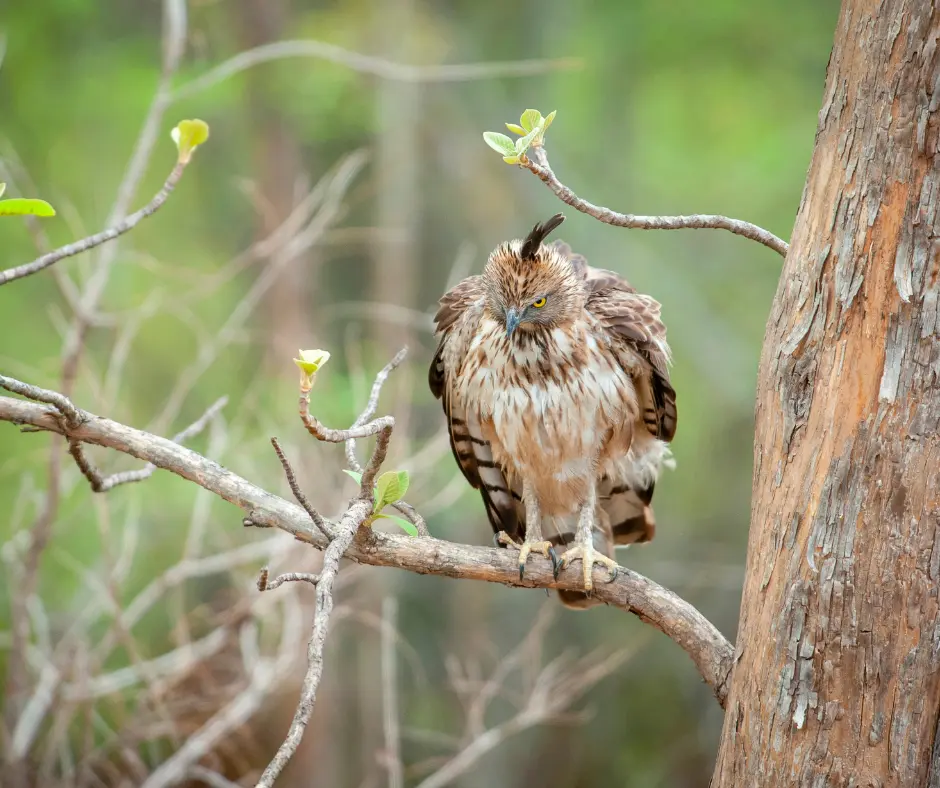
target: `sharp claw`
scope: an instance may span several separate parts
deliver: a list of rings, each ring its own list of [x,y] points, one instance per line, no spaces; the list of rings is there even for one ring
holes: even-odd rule
[[[519,580],[522,581],[524,577],[524,572],[525,566],[524,562],[520,562],[519,565]]]
[[[607,585],[608,584],[613,583],[617,578],[619,574],[619,569],[616,567],[609,567],[608,570],[609,574],[609,578],[605,581]]]
[[[494,533],[493,540],[494,546],[498,548],[502,545],[501,544],[499,538],[499,533]]]
[[[560,569],[559,562],[554,548],[550,546],[548,549],[549,558],[550,558],[552,565],[553,577],[557,581]]]

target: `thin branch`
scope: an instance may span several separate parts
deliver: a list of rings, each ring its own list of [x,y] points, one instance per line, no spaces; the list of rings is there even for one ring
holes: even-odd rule
[[[285,530],[297,539],[322,549],[328,544],[324,536],[309,526],[309,517],[302,508],[260,488],[217,463],[171,441],[80,410],[82,424],[73,430],[62,424],[57,412],[48,406],[0,396],[0,421],[31,425],[92,444],[108,447],[157,465],[195,483],[235,505],[261,525]],[[396,567],[419,573],[500,583],[517,587],[581,590],[580,572],[564,572],[554,581],[548,560],[533,560],[521,582],[518,578],[518,563],[504,550],[455,544],[431,538],[419,538],[362,529],[345,554],[347,558],[365,564]],[[733,663],[733,646],[697,609],[671,591],[624,567],[613,584],[596,583],[594,594],[598,600],[633,613],[667,635],[686,651],[723,706],[728,692],[727,683]],[[368,508],[365,502],[357,501],[346,515]]]
[[[45,664],[34,692],[25,706],[14,731],[11,755],[14,762],[25,758],[39,730],[41,724],[54,699],[55,691],[61,675],[55,666],[50,662]]]
[[[140,482],[150,477],[156,469],[155,465],[149,463],[142,469],[115,473],[105,477],[100,472],[87,458],[79,441],[69,440],[69,452],[79,468],[90,484],[93,491],[99,493],[108,491],[122,484]],[[223,396],[216,401],[199,419],[172,438],[173,442],[181,442],[200,433],[214,417],[228,403],[228,396]]]
[[[0,375],[0,387],[34,401],[53,405],[66,419],[71,427],[77,426],[81,421],[81,413],[68,398],[57,392],[24,383],[15,379]]]
[[[242,788],[239,784],[229,780],[222,775],[207,768],[199,766],[194,766],[189,771],[187,776],[200,781],[212,788]]]
[[[336,220],[342,210],[343,198],[352,182],[364,166],[368,157],[364,151],[359,150],[348,155],[327,175],[321,180],[323,192],[321,196],[312,193],[304,211],[300,211],[293,220],[289,217],[281,227],[259,245],[269,249],[271,257],[245,295],[231,312],[221,328],[211,333],[209,342],[202,344],[193,362],[180,372],[160,414],[153,422],[156,431],[163,431],[164,425],[174,418],[189,393],[201,376],[218,357],[219,353],[234,341],[245,322],[290,261],[311,247]],[[313,191],[319,193],[319,184]]]
[[[65,699],[72,702],[80,702],[116,693],[147,680],[152,680],[161,676],[187,673],[196,664],[206,660],[217,653],[231,641],[231,631],[221,626],[202,639],[191,642],[153,659],[89,679],[84,679],[81,684],[66,685],[62,690],[62,694]]]
[[[271,689],[281,677],[273,664],[263,662],[255,667],[249,687],[221,709],[178,749],[174,755],[158,767],[143,784],[140,788],[167,788],[178,783],[185,777],[192,765],[209,753],[234,730],[247,723],[267,699]]]
[[[345,442],[345,452],[349,469],[362,474],[361,491],[371,490],[375,474],[384,460],[391,433],[389,428],[386,435],[386,430],[380,430],[376,449],[370,461],[371,472],[363,469],[356,455],[356,437],[348,437]],[[376,376],[365,408],[350,428],[356,429],[364,426],[376,411],[381,391],[390,374],[404,361],[408,352],[408,346],[402,348]],[[406,517],[416,528],[421,536],[430,536],[424,518],[409,504],[402,500],[390,504]],[[306,409],[309,414],[309,405]]]
[[[309,406],[310,393],[313,383],[313,378],[308,378],[302,373],[299,401],[299,411],[302,421],[308,432],[319,440],[334,443],[347,442],[352,439],[376,435],[376,443],[371,457],[362,471],[359,500],[372,501],[372,492],[377,474],[386,456],[394,424],[394,417],[386,416],[343,430],[339,430],[326,427],[310,413]]]
[[[418,784],[418,788],[442,788],[466,773],[485,755],[505,742],[508,737],[537,725],[553,722],[562,723],[579,717],[569,710],[588,690],[620,668],[645,644],[645,638],[639,638],[627,649],[605,656],[596,651],[575,662],[563,655],[542,668],[534,678],[531,690],[516,714],[508,720],[490,728],[480,726],[458,752]],[[518,665],[527,666],[539,658],[532,653],[532,646],[541,642],[537,635],[546,618],[540,617],[533,626],[532,631],[513,653],[516,657],[515,663],[507,667],[502,660],[490,680],[483,685],[480,694],[487,693],[482,704],[484,708],[496,691],[504,685],[508,674]]]
[[[370,437],[379,434],[383,429],[390,428],[394,422],[392,418],[387,416],[378,418],[370,422],[346,429],[335,429],[326,427],[309,412],[309,406],[310,388],[302,391],[299,398],[299,411],[301,419],[308,432],[320,441],[334,443],[344,443],[351,439]]]
[[[327,539],[332,538],[332,534],[326,521],[312,505],[300,487],[292,467],[280,446],[276,437],[271,437],[271,443],[281,464],[291,490],[295,498],[306,511],[314,523]]]
[[[145,173],[158,138],[162,121],[171,100],[171,84],[182,58],[187,38],[187,19],[186,0],[164,0],[162,37],[163,51],[162,68],[158,84],[118,189],[117,195],[105,223],[106,227],[114,227],[124,220],[128,213],[132,200]],[[98,310],[98,306],[110,277],[111,269],[119,248],[117,243],[109,243],[102,247],[96,265],[81,294],[79,305],[65,340],[62,357],[62,393],[71,396],[84,348],[87,333]]]
[[[298,572],[294,572],[284,573],[278,576],[273,580],[269,580],[269,570],[267,566],[260,571],[257,583],[258,590],[262,592],[273,590],[286,582],[304,582],[309,583],[315,586],[319,583],[320,576],[312,573]]]
[[[550,166],[543,146],[535,145],[530,147],[522,164],[539,178],[564,202],[577,210],[593,217],[604,223],[623,228],[655,230],[704,229],[722,229],[757,242],[770,248],[785,258],[789,245],[770,232],[751,223],[719,215],[698,214],[683,216],[645,216],[619,213],[602,206],[597,206],[577,196],[573,191],[558,180]]]
[[[365,408],[353,424],[353,430],[366,424],[376,412],[381,391],[390,374],[403,362],[407,355],[408,347],[403,347],[377,375],[375,379]],[[348,466],[351,470],[361,473],[363,469],[356,458],[356,437],[349,437],[345,443],[345,449]]]
[[[263,541],[250,542],[228,552],[211,554],[200,558],[184,559],[168,569],[152,581],[142,590],[122,609],[114,612],[121,617],[121,623],[128,631],[132,630],[152,607],[163,599],[170,590],[191,579],[208,576],[228,571],[247,563],[270,560],[286,549],[290,543],[278,537],[272,537]],[[94,655],[97,661],[104,662],[116,645],[116,639],[113,631],[104,635],[96,647]]]
[[[327,60],[359,72],[375,75],[384,79],[412,83],[437,83],[531,76],[558,70],[571,70],[580,68],[584,62],[578,58],[563,58],[548,60],[528,60],[431,66],[413,66],[359,53],[331,44],[315,40],[288,40],[270,43],[242,52],[225,61],[199,77],[177,88],[172,97],[176,101],[194,95],[256,65],[287,58],[309,57]]]
[[[393,597],[385,597],[382,604],[381,657],[382,672],[383,708],[383,731],[385,747],[383,757],[388,773],[388,788],[403,788],[404,784],[399,719],[397,680],[397,651],[395,645],[395,637],[397,622],[397,600]]]
[[[178,161],[161,189],[146,206],[105,230],[76,242],[68,244],[41,256],[34,261],[0,272],[0,286],[14,280],[34,274],[66,258],[80,254],[114,239],[134,228],[138,224],[161,208],[179,181],[188,162]]]
[[[359,500],[355,501],[346,512],[339,525],[337,534],[325,550],[322,569],[316,587],[316,610],[312,632],[308,644],[308,668],[304,678],[301,696],[287,736],[257,783],[257,788],[271,788],[298,748],[314,708],[316,694],[322,674],[325,643],[333,606],[332,588],[339,568],[339,562],[349,548],[360,526],[371,514],[371,501]]]
[[[391,505],[408,519],[417,529],[419,536],[426,537],[430,537],[430,533],[427,526],[425,519],[419,514],[415,508],[403,500],[399,500]]]

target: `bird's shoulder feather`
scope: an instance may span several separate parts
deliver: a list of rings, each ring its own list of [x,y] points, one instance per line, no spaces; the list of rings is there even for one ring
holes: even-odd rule
[[[644,401],[644,417],[647,427],[654,436],[669,442],[674,437],[677,419],[675,392],[671,385],[669,373],[670,352],[666,337],[666,328],[661,318],[661,304],[653,298],[640,293],[624,278],[615,272],[590,266],[584,257],[571,251],[570,247],[562,241],[554,241],[555,250],[567,257],[573,268],[585,284],[587,291],[585,309],[605,331],[613,346],[622,348],[642,362],[642,372],[650,372],[638,381],[638,392]]]
[[[481,275],[467,277],[443,295],[434,320],[440,340],[429,370],[429,386],[435,397],[441,400],[447,423],[452,453],[462,473],[470,485],[480,491],[489,521],[496,532],[502,530],[514,538],[521,538],[517,507],[519,494],[507,481],[502,471],[494,461],[492,449],[473,410],[460,401],[455,390],[454,379],[463,365],[483,313],[484,288]]]

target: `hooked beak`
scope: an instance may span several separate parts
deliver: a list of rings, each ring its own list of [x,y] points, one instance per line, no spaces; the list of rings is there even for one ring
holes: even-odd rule
[[[511,338],[513,333],[521,321],[521,316],[518,310],[514,307],[510,307],[506,312],[505,317],[506,332],[507,338]]]

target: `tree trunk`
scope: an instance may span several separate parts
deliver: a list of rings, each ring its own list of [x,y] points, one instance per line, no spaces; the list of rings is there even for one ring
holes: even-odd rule
[[[767,329],[759,373],[752,519],[735,669],[713,786],[940,786],[935,742],[940,704],[940,615],[937,586],[940,573],[940,261],[938,134],[940,9],[922,0],[845,0],[836,33],[814,153],[795,229]]]

